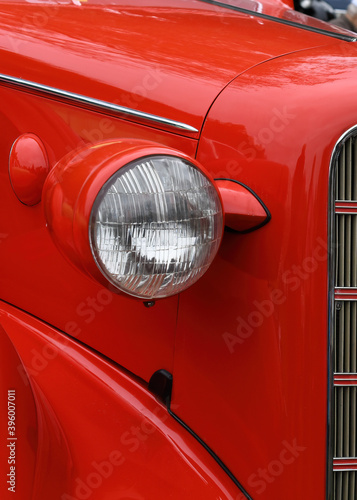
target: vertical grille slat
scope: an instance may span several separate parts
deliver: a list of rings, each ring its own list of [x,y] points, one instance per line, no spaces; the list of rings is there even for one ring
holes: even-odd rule
[[[353,142],[349,141],[346,144],[346,153],[345,157],[346,167],[346,172],[345,193],[345,200],[352,200],[352,167],[353,169],[352,160],[352,143]]]
[[[332,345],[333,395],[331,402],[332,427],[330,436],[333,455],[333,475],[331,485],[333,493],[327,497],[332,500],[356,500],[357,496],[357,336],[357,126],[343,137],[336,147],[332,164],[334,184],[330,189],[334,194],[331,201],[333,211],[331,237],[332,273],[331,278],[333,290],[337,289],[333,308],[334,320],[331,332],[332,338]]]
[[[350,365],[352,374],[357,372],[357,339],[356,335],[357,329],[357,304],[355,303],[351,303],[351,332],[350,336],[351,348],[350,354],[351,360]]]
[[[352,191],[353,195],[353,200],[357,200],[357,174],[356,170],[357,156],[357,141],[354,141],[353,148],[353,163],[354,167],[353,172],[353,187]]]
[[[343,420],[343,396],[342,392],[336,391],[337,393],[337,410],[335,418],[337,443],[337,448],[336,450],[335,457],[342,457],[343,455],[343,428],[342,424]]]
[[[344,287],[351,287],[351,250],[351,216],[346,214],[345,219],[345,254],[344,277]]]
[[[356,413],[357,395],[356,391],[357,390],[353,391],[351,395],[350,408],[351,419],[350,434],[350,441],[349,445],[350,449],[350,455],[355,457],[356,455]]]
[[[350,309],[351,304],[348,302],[346,302],[345,307],[345,313],[344,336],[344,361],[343,372],[350,372],[350,332]]]
[[[336,431],[335,438],[334,455],[336,458],[355,457],[356,443],[356,415],[357,387],[339,387],[335,389],[335,423]]]
[[[356,302],[350,302],[346,301],[340,305],[341,309],[339,316],[343,316],[343,321],[338,326],[336,330],[337,336],[343,339],[344,357],[344,361],[336,366],[338,373],[356,373],[357,358],[356,347],[356,340],[357,306]]]
[[[338,199],[341,200],[345,200],[345,149],[346,148],[342,147],[338,163],[339,164],[338,173],[337,177],[338,176],[339,193]]]
[[[344,412],[343,427],[343,456],[350,457],[349,443],[350,431],[349,433],[350,427],[350,392],[350,388],[343,388],[343,407]]]
[[[344,274],[345,252],[345,247],[344,243],[345,239],[344,237],[345,231],[345,226],[344,215],[340,215],[338,218],[338,230],[339,228],[338,237],[338,241],[343,242],[339,248],[339,256],[337,268],[337,286],[342,287],[344,286]]]
[[[356,252],[352,252],[351,265],[351,274],[352,286],[357,286],[357,254]],[[352,236],[351,245],[352,249],[357,248],[357,217],[353,217],[352,220]]]

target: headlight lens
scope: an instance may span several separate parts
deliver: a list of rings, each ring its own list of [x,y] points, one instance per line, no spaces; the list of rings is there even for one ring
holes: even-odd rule
[[[173,156],[156,155],[140,159],[129,164],[117,171],[107,182],[100,191],[95,201],[91,212],[89,230],[90,246],[97,265],[106,278],[117,288],[133,296],[145,299],[161,298],[177,294],[190,286],[202,276],[211,263],[219,247],[223,230],[223,216],[221,203],[216,188],[203,172],[186,160]]]

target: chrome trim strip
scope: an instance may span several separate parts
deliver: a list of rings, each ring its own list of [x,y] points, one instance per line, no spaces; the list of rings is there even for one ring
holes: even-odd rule
[[[352,472],[357,471],[357,464],[356,467],[349,469],[333,469],[333,472]]]
[[[159,116],[143,112],[105,101],[93,98],[48,86],[34,82],[18,78],[3,74],[0,74],[0,82],[8,83],[25,89],[37,91],[53,97],[60,97],[63,99],[80,103],[104,110],[136,118],[171,127],[176,129],[194,133],[198,133],[200,131],[189,125]]]
[[[335,373],[334,378],[334,385],[337,386],[345,385],[349,386],[352,385],[357,385],[357,375],[352,375],[354,376],[349,377],[345,375],[336,375]],[[345,384],[346,382],[350,382],[350,384]]]
[[[351,381],[351,383],[336,383],[335,382],[334,387],[340,388],[338,387],[348,387],[350,388],[357,387],[357,381]]]
[[[327,428],[327,457],[326,464],[327,468],[326,487],[326,500],[333,500],[333,441],[334,417],[332,409],[332,405],[334,393],[334,370],[333,372],[334,362],[333,341],[335,314],[335,299],[334,295],[335,279],[335,256],[333,250],[335,242],[335,226],[334,222],[335,212],[335,177],[336,171],[335,167],[337,155],[343,143],[350,138],[350,136],[357,132],[357,123],[341,135],[337,141],[332,151],[329,169],[329,195],[328,218],[328,255],[329,259],[328,266],[328,270],[329,274],[328,279],[328,373]]]
[[[334,468],[333,471],[334,472],[352,472],[357,471],[357,463],[356,465],[352,467],[349,469],[348,469],[341,465],[341,467],[344,467],[340,469],[338,466],[338,468]]]
[[[350,296],[336,295],[335,298],[336,301],[343,302],[356,302],[357,300],[357,296],[352,295]]]
[[[333,471],[336,472],[347,472],[356,471],[357,469],[357,458],[355,457],[335,457],[333,460]]]
[[[350,296],[346,295],[340,295],[336,294],[335,299],[335,300],[340,301],[355,301],[357,300],[357,296],[351,294]]]
[[[333,490],[333,456],[334,454],[332,437],[334,428],[333,409],[332,405],[334,392],[333,378],[334,372],[333,342],[335,307],[334,308],[335,298],[334,284],[335,266],[334,254],[332,251],[335,238],[334,229],[335,189],[335,173],[334,162],[338,141],[332,152],[329,169],[329,195],[328,218],[328,297],[328,377],[327,400],[327,455],[326,499],[332,500]]]
[[[335,287],[334,292],[335,297],[335,301],[356,301],[357,299],[357,288],[353,287]]]
[[[350,374],[336,374],[335,372],[334,377],[334,387],[356,387],[357,385],[357,374],[351,374],[350,378],[348,375]]]
[[[357,457],[335,457],[333,461],[336,466],[352,465],[357,466]],[[341,462],[343,463],[340,463]]]
[[[296,22],[255,11],[240,7],[237,5],[233,5],[216,0],[199,0],[199,1],[219,7],[225,8],[252,16],[268,20],[285,25],[305,30],[324,35],[349,42],[356,42],[357,38],[353,36],[347,35],[340,33],[302,24]]]
[[[357,294],[357,288],[355,287],[344,287],[338,286],[340,287],[335,287],[335,290],[339,290],[348,292],[349,291],[355,291]]]

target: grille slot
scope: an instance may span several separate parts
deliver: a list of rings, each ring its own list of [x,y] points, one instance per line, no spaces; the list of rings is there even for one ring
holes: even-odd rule
[[[335,387],[334,391],[335,395],[335,400],[334,404],[335,410],[335,430],[334,453],[334,457],[338,458],[347,457],[356,457],[356,415],[357,393],[357,387]]]
[[[333,468],[332,491],[328,496],[333,500],[355,500],[357,496],[357,126],[345,134],[337,145],[332,162],[332,168],[334,183],[331,187],[332,196],[331,203],[332,216],[331,221],[331,254],[332,262],[331,287],[334,293],[334,302],[332,308],[334,319],[331,332],[333,381],[331,407],[331,417],[330,448],[333,455],[333,467],[329,466],[329,473]]]
[[[340,151],[336,163],[337,163],[336,182],[336,199],[348,201],[357,200],[357,189],[356,168],[357,148],[356,133],[346,140],[340,146]]]
[[[334,490],[334,500],[347,500],[354,499],[357,497],[355,496],[357,489],[357,479],[356,472],[335,472],[334,483],[333,492]]]
[[[335,222],[336,234],[339,244],[336,250],[336,280],[335,282],[337,287],[357,287],[357,256],[355,250],[357,247],[357,219],[356,215],[340,214],[335,216],[337,217]]]
[[[335,317],[334,353],[334,371],[338,373],[357,373],[357,351],[356,347],[357,341],[357,302],[349,301],[337,302]]]

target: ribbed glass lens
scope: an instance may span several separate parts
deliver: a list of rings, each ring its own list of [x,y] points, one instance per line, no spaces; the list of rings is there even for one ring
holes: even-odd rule
[[[131,295],[146,299],[165,297],[179,293],[191,285],[201,277],[210,265],[218,249],[221,240],[223,219],[221,203],[215,188],[208,178],[191,163],[174,156],[150,156],[129,164],[121,169],[103,186],[92,208],[90,230],[91,249],[97,264],[107,279],[119,289]]]

